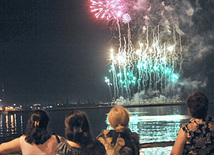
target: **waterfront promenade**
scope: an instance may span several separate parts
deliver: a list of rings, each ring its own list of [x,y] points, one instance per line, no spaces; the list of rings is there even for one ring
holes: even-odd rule
[[[178,130],[181,123],[186,122],[183,117],[183,116],[187,114],[184,109],[186,103],[171,103],[169,104],[166,103],[162,104],[153,104],[131,105],[124,105],[130,111],[131,119],[130,126],[131,130],[137,132],[141,136],[140,145],[143,150],[156,150],[160,148],[163,152],[165,148],[169,153],[170,147],[172,147]],[[92,126],[94,130],[94,136],[98,135],[101,130],[108,128],[108,123],[106,119],[107,114],[113,105],[91,105],[89,106],[83,105],[79,106],[61,107],[45,109],[49,112],[49,114],[52,121],[50,125],[51,129],[58,134],[63,136],[64,132],[64,119],[67,113],[71,110],[77,109],[85,111],[88,113]],[[2,132],[7,132],[8,136],[4,138],[2,136],[2,142],[10,140],[8,137],[17,137],[24,133],[25,126],[29,115],[31,112],[30,108],[29,110],[17,111],[10,111],[2,113],[3,125],[6,124]],[[181,121],[176,119],[182,119],[182,122]]]

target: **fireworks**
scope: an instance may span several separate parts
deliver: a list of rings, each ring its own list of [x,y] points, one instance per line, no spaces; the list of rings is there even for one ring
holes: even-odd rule
[[[125,23],[129,23],[131,20],[131,18],[129,14],[127,13],[122,16],[122,21]]]
[[[91,12],[95,13],[95,17],[98,18],[109,20],[116,19],[120,18],[123,14],[123,6],[121,0],[90,0],[91,4],[90,8],[91,10]]]
[[[115,52],[111,48],[110,54],[111,68],[110,70],[111,78],[106,81],[107,84],[111,83],[113,87],[114,93],[115,98],[122,96],[126,98],[131,98],[134,94],[143,90],[147,90],[160,93],[165,95],[171,91],[169,86],[173,87],[179,79],[182,65],[182,57],[180,49],[180,44],[179,39],[174,36],[174,40],[169,42],[162,42],[159,37],[158,30],[157,33],[152,35],[153,37],[152,41],[147,40],[143,43],[139,42],[137,49],[132,48],[120,47],[121,50]],[[146,37],[149,38],[149,36]]]
[[[168,6],[162,5],[158,2],[153,4],[147,3],[143,5],[136,4],[133,7],[134,1],[116,0],[90,0],[91,4],[90,9],[94,13],[96,18],[104,19],[108,21],[113,20],[117,20],[117,25],[116,23],[118,34],[118,44],[117,49],[111,49],[110,54],[110,77],[105,77],[105,81],[109,87],[110,93],[116,99],[120,98],[121,96],[127,99],[131,99],[137,93],[144,91],[144,94],[152,92],[156,92],[156,94],[164,95],[168,97],[171,94],[175,93],[173,90],[180,77],[180,73],[182,72],[182,51],[180,33],[178,30],[180,30],[178,25],[174,24],[175,22],[171,24],[165,15],[177,15],[172,13],[173,9],[169,10]],[[134,28],[140,28],[135,39],[139,37],[138,43],[132,43],[131,30],[130,25],[135,25]],[[137,13],[142,17],[140,20],[140,17],[133,19],[134,23],[130,23],[132,19],[129,13],[141,10],[142,8],[142,13]],[[157,9],[161,13],[156,13]],[[150,28],[150,24],[158,24],[156,25],[152,25]],[[132,8],[134,10],[129,10],[128,8]],[[121,29],[120,25],[121,23],[123,27]],[[140,26],[136,26],[139,22]]]

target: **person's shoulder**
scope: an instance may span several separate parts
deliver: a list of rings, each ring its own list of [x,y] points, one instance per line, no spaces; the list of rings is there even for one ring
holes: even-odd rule
[[[139,145],[139,139],[140,141],[139,135],[135,132],[131,132],[130,136],[131,134],[131,141],[133,144],[134,145]]]
[[[57,142],[58,143],[59,143],[65,139],[63,137],[58,135],[58,134],[53,133],[51,137],[51,138],[56,140]]]
[[[57,145],[57,149],[55,149],[59,151],[60,150],[67,149],[71,147],[68,143],[64,137],[61,137],[61,142]]]
[[[26,138],[26,135],[21,135],[20,138]]]
[[[73,154],[78,153],[76,154],[81,154],[82,150],[81,148],[76,147],[72,147],[67,141],[64,137],[61,137],[61,141],[57,146],[55,152],[55,154],[58,154],[56,155],[61,154]]]
[[[20,141],[24,141],[26,137],[26,135],[23,135],[19,137]]]
[[[190,123],[188,122],[189,123],[185,123],[181,125],[181,128],[188,127],[186,126]]]
[[[131,132],[131,137],[137,140],[139,140],[139,135],[135,132]]]
[[[192,124],[192,119],[190,119],[190,121],[186,123],[183,123],[180,127],[180,129],[184,130],[182,131],[187,131],[188,130],[188,126],[191,122]]]
[[[68,144],[67,140],[63,137],[61,135],[60,139],[60,143],[63,143]]]

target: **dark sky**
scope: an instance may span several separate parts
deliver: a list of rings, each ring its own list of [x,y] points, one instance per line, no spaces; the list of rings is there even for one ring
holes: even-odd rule
[[[105,74],[108,74],[108,56],[106,52],[108,48],[107,44],[109,40],[109,34],[104,24],[103,27],[100,22],[93,21],[92,16],[89,12],[87,1],[81,0],[23,0],[19,1],[11,0],[2,0],[0,6],[0,50],[1,68],[0,81],[4,86],[5,91],[4,94],[5,102],[12,103],[20,103],[25,104],[38,103],[49,104],[57,102],[68,102],[81,100],[110,101],[108,88],[104,81]]]
[[[119,35],[117,31],[111,33],[114,27],[107,23],[100,20],[96,20],[93,15],[89,10],[88,0],[0,0],[0,84],[4,86],[4,103],[11,104],[15,103],[20,104],[31,104],[38,103],[47,104],[62,103],[92,100],[97,101],[110,101],[110,92],[103,78],[109,75],[109,51],[111,40],[115,39],[113,34]],[[134,42],[141,37],[142,26],[146,25],[144,17],[148,15],[150,24],[156,26],[161,18],[168,18],[170,22],[178,26],[185,35],[182,36],[183,52],[183,70],[180,85],[183,88],[176,88],[183,93],[186,86],[184,97],[193,91],[203,90],[209,97],[214,96],[213,86],[214,64],[214,0],[189,0],[185,1],[169,0],[165,0],[165,11],[168,14],[162,14],[154,8],[161,8],[162,0],[123,0],[130,4],[128,9],[132,8],[131,14],[133,18],[130,25],[132,32],[132,38]],[[152,8],[150,14],[146,14],[151,4]]]

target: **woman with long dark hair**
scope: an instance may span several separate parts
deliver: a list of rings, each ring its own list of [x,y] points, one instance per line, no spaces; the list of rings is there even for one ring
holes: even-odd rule
[[[88,119],[85,113],[81,111],[77,110],[76,110],[74,111],[73,111],[66,117],[65,122],[65,139],[62,138],[62,142],[57,146],[56,153],[58,155],[105,155],[106,151],[105,152],[105,147],[97,140],[92,137],[90,126]]]
[[[55,154],[55,150],[58,144],[59,140],[57,137],[47,130],[48,122],[49,122],[49,118],[46,112],[42,110],[37,110],[32,113],[30,119],[29,117],[28,123],[26,129],[26,134],[9,142],[4,143],[0,145],[0,153],[3,154],[11,153],[16,152],[22,152],[23,155],[33,155],[38,154],[49,155],[53,155]]]

